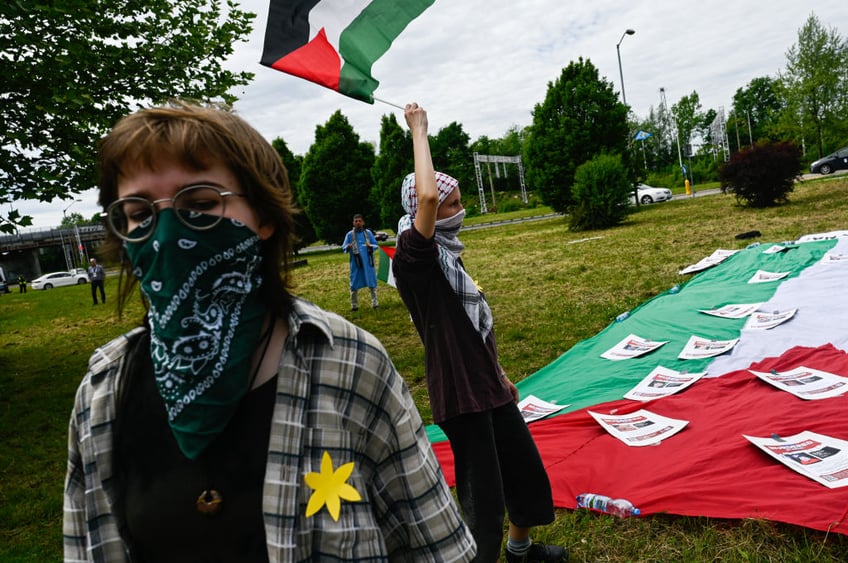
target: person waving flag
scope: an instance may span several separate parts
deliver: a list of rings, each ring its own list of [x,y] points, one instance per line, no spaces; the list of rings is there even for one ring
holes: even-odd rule
[[[435,0],[271,0],[261,64],[289,74],[303,78],[353,98],[370,103],[374,102],[373,94],[379,83],[371,74],[372,66],[387,50],[408,24],[432,4]]]

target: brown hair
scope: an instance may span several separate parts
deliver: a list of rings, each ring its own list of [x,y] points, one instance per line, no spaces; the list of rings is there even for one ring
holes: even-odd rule
[[[134,167],[144,166],[153,169],[157,161],[165,156],[179,161],[194,170],[204,170],[217,163],[227,167],[236,177],[261,225],[274,225],[274,233],[261,244],[263,282],[262,287],[263,300],[276,315],[287,315],[291,303],[289,268],[294,241],[294,214],[298,212],[294,205],[286,170],[278,153],[258,132],[241,118],[224,108],[213,106],[201,106],[175,101],[164,106],[141,110],[121,119],[100,142],[97,164],[98,170],[99,204],[105,209],[118,198],[118,184],[122,175]],[[120,239],[107,230],[107,242],[103,248],[104,254],[122,262],[118,309],[120,314],[136,282]]]

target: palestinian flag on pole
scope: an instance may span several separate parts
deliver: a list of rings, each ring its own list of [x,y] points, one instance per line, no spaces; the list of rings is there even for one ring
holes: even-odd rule
[[[381,251],[378,269],[378,279],[393,287],[396,287],[395,280],[392,270],[392,262],[395,251],[395,247],[389,247],[379,246]]]
[[[277,70],[300,77],[365,102],[373,103],[373,93],[380,83],[370,75],[372,66],[387,50],[408,24],[432,4],[435,0],[271,0],[261,63]]]

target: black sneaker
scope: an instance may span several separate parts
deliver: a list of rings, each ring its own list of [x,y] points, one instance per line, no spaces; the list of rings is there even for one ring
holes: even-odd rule
[[[506,550],[506,561],[509,563],[524,563],[547,562],[568,562],[568,552],[563,548],[559,546],[541,544],[533,543],[524,555],[516,555]]]

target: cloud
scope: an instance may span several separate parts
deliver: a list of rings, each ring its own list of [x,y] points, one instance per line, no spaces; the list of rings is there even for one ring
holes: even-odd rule
[[[481,135],[500,138],[512,125],[529,126],[534,105],[543,101],[549,82],[556,80],[565,66],[581,57],[590,60],[618,92],[621,88],[616,46],[625,29],[632,28],[637,34],[623,38],[620,47],[627,101],[639,117],[660,104],[659,88],[664,86],[669,105],[697,90],[704,109],[731,108],[733,93],[757,76],[775,76],[785,63],[785,52],[797,39],[798,30],[812,12],[826,25],[848,32],[848,11],[836,0],[777,0],[769,3],[683,0],[566,2],[561,0],[538,0],[519,3],[476,0],[459,2],[436,2],[411,24],[372,70],[381,83],[376,96],[401,105],[414,100],[427,107],[433,132],[456,120],[474,140]],[[283,136],[293,153],[304,154],[314,139],[314,126],[325,122],[336,109],[341,109],[364,140],[378,141],[380,115],[397,110],[379,103],[372,107],[309,84],[298,85],[302,80],[258,67],[267,16],[267,0],[242,0],[242,8],[259,12],[251,41],[237,49],[236,65],[257,72],[257,82],[246,88],[243,98],[235,107],[267,137]]]
[[[669,106],[697,90],[703,109],[731,108],[733,94],[755,77],[774,76],[785,67],[785,52],[797,41],[798,31],[812,12],[824,25],[836,28],[844,38],[848,31],[848,11],[841,0],[773,0],[769,2],[710,0],[653,0],[576,2],[564,0],[526,0],[520,3],[501,0],[441,0],[434,3],[400,35],[390,50],[374,65],[373,74],[381,83],[375,96],[400,105],[416,100],[428,110],[432,134],[456,120],[473,140],[483,135],[498,138],[514,125],[521,127],[531,124],[533,107],[544,100],[548,84],[558,78],[563,68],[580,57],[590,60],[618,92],[621,88],[616,44],[628,27],[637,32],[622,39],[620,50],[626,97],[637,117],[644,117],[660,104],[659,88],[664,87]],[[383,103],[369,105],[260,65],[269,0],[240,0],[241,8],[258,13],[249,42],[237,44],[227,67],[256,73],[255,81],[237,91],[236,111],[270,140],[281,137],[295,154],[305,154],[314,139],[315,128],[340,109],[363,140],[378,144],[381,115],[395,112],[402,124],[402,111]],[[37,226],[50,225],[37,218]]]

